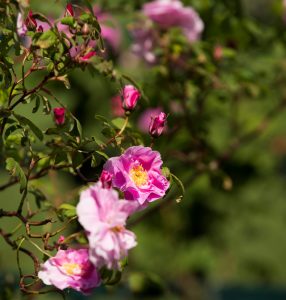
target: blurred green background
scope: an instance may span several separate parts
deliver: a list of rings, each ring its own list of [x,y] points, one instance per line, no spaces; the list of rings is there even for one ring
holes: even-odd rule
[[[138,246],[130,252],[129,265],[120,284],[109,288],[99,288],[89,299],[175,299],[243,300],[248,299],[286,299],[286,238],[285,234],[286,222],[286,112],[282,111],[266,122],[268,126],[261,134],[250,139],[239,147],[229,160],[223,163],[224,176],[203,173],[190,183],[195,170],[176,154],[178,150],[184,150],[190,136],[186,128],[182,128],[175,137],[161,136],[154,148],[161,152],[165,164],[185,183],[186,195],[179,204],[174,200],[151,213],[141,222],[132,227],[138,237]],[[206,132],[205,138],[215,153],[222,153],[232,139],[238,127],[247,132],[258,125],[263,118],[286,94],[286,56],[285,13],[280,0],[254,0],[250,1],[224,0],[190,0],[183,3],[194,6],[203,18],[206,27],[202,38],[209,46],[235,44],[235,57],[221,64],[221,80],[229,89],[226,95],[215,90],[209,92],[207,109],[202,123]],[[81,121],[86,135],[98,135],[101,128],[93,115],[100,114],[112,117],[110,100],[118,91],[109,81],[96,76],[92,77],[88,72],[77,71],[70,75],[71,89],[67,90],[60,86],[53,87],[57,95]],[[151,86],[155,70],[136,60],[129,51],[131,38],[126,29],[128,24],[134,20],[134,9],[139,9],[144,1],[96,1],[118,19],[122,30],[123,40],[120,51],[115,55],[111,55],[116,67],[138,80],[151,102],[140,105],[132,121],[136,126],[136,119],[148,105],[167,107],[166,100],[158,104],[156,95],[165,89],[165,85]],[[73,190],[82,184],[81,179],[52,172],[48,177],[37,182],[41,188],[57,206],[63,201],[75,203],[77,198]],[[0,239],[0,289],[3,299],[21,299],[17,286],[17,276],[16,254]],[[43,1],[31,0],[31,7],[53,17],[60,17],[65,1]],[[17,186],[0,193],[1,207],[7,210],[15,208],[20,198]],[[34,120],[43,129],[52,124],[52,116],[39,116]],[[56,293],[24,299],[62,299]],[[1,227],[13,228],[18,223],[0,219]],[[170,113],[168,126],[172,129],[178,117]],[[23,255],[22,261],[26,271],[31,267],[30,260]],[[85,299],[78,294],[69,291],[67,299]],[[0,170],[0,182],[7,182],[8,176],[4,170]],[[19,108],[29,116],[31,110],[28,105]],[[242,87],[246,86],[247,92],[241,92]],[[150,206],[160,205],[160,201]],[[236,96],[239,101],[233,101]]]

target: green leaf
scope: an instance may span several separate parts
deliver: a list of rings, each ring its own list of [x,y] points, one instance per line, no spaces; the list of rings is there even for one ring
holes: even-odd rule
[[[43,139],[43,134],[41,130],[31,121],[25,117],[14,113],[15,118],[16,118],[21,125],[27,125],[35,135],[38,139],[42,141]]]
[[[52,30],[48,30],[41,34],[41,35],[38,40],[37,39],[36,45],[43,49],[47,49],[54,45],[55,44],[57,40],[57,36]]]
[[[124,126],[125,120],[124,118],[116,118],[111,121],[111,122],[116,128],[120,129]]]
[[[65,203],[61,205],[60,206],[58,209],[62,214],[62,215],[68,217],[66,218],[71,218],[77,215],[76,211],[76,207],[70,204]]]
[[[25,174],[18,162],[13,159],[15,158],[7,158],[6,161],[6,168],[10,173],[13,177],[14,176],[18,177],[20,184],[20,192],[21,192],[26,188],[27,184],[27,179]]]
[[[71,16],[67,16],[61,19],[61,24],[71,26],[69,27],[74,27],[75,25],[75,19]]]
[[[103,157],[107,160],[109,159],[108,155],[106,153],[99,151],[95,151],[96,153]]]
[[[36,94],[35,101],[35,105],[32,111],[32,113],[36,113],[39,109],[40,105],[40,97],[37,95]]]

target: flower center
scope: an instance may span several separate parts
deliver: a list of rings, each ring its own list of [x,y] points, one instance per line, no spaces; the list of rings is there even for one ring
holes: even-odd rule
[[[116,233],[122,232],[124,229],[124,227],[119,225],[116,226],[111,229],[111,230]]]
[[[148,181],[148,174],[146,170],[145,171],[141,164],[133,167],[130,171],[130,173],[129,173],[132,180],[135,184],[135,185],[139,187],[145,185]]]
[[[63,268],[67,275],[70,275],[68,276],[79,274],[81,272],[81,268],[80,268],[79,264],[73,263],[64,263],[63,266]]]

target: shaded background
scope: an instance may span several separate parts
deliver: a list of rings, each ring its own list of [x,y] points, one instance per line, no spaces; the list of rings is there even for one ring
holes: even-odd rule
[[[286,113],[282,111],[267,121],[269,126],[258,135],[237,147],[236,152],[222,165],[224,176],[204,173],[189,183],[194,173],[193,165],[186,162],[176,151],[185,150],[185,145],[191,138],[185,124],[175,137],[162,136],[154,147],[161,152],[164,162],[186,185],[186,195],[180,203],[172,201],[151,213],[141,222],[132,227],[138,237],[138,246],[130,252],[129,266],[119,286],[98,289],[90,299],[237,299],[286,299],[286,239],[285,235],[286,219]],[[202,124],[206,133],[206,140],[215,153],[222,153],[234,136],[238,127],[247,131],[256,126],[278,101],[285,97],[286,61],[284,12],[281,1],[259,0],[251,1],[196,0],[183,2],[196,8],[205,22],[206,27],[202,39],[212,47],[223,45],[235,50],[235,58],[224,62],[220,65],[222,82],[229,87],[228,92],[209,91],[208,104]],[[93,77],[87,72],[77,71],[70,75],[72,90],[65,90],[59,86],[54,87],[56,94],[81,121],[86,135],[99,135],[101,127],[93,115],[100,114],[112,117],[110,100],[117,92],[116,87],[100,77]],[[156,96],[164,91],[166,83],[152,84],[155,72],[130,53],[131,38],[126,28],[134,20],[133,9],[139,9],[144,1],[109,1],[96,2],[111,12],[121,25],[123,39],[120,51],[110,55],[117,67],[138,80],[152,103],[141,103],[132,121],[136,127],[136,119],[146,106],[162,106],[168,110],[168,95]],[[57,206],[63,201],[75,203],[77,198],[73,191],[82,184],[81,180],[59,173],[52,173],[46,178],[36,182]],[[17,269],[15,255],[6,244],[0,241],[1,290],[3,299],[20,299],[17,289]],[[53,17],[60,17],[65,2],[47,1],[43,3],[31,0],[31,7]],[[1,192],[1,205],[5,210],[14,209],[19,200],[18,186]],[[43,128],[51,125],[53,121],[49,115],[34,120]],[[35,297],[41,299],[62,299],[57,294]],[[168,125],[171,129],[180,115],[172,117],[171,112]],[[67,299],[84,299],[78,294],[70,292]],[[10,220],[0,220],[2,226],[14,227]],[[9,176],[2,170],[0,174],[0,181],[6,181]],[[31,263],[23,256],[24,264],[28,271]],[[29,114],[31,108],[22,106],[21,110]],[[161,203],[153,203],[153,208]]]

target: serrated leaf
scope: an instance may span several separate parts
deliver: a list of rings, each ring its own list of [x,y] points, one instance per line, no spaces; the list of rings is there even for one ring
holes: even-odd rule
[[[74,27],[75,23],[75,19],[71,16],[67,16],[61,19],[61,24],[71,26],[69,27]]]
[[[14,113],[15,118],[16,118],[21,125],[27,125],[35,135],[38,139],[42,141],[43,139],[43,134],[41,130],[31,121],[25,117]]]
[[[36,94],[35,101],[35,105],[32,111],[32,113],[36,113],[39,109],[40,105],[40,97],[37,95]]]
[[[16,177],[19,179],[20,185],[20,190],[21,192],[26,188],[27,184],[27,179],[25,174],[18,162],[13,159],[15,158],[7,158],[6,161],[6,168],[10,173],[11,175]]]

